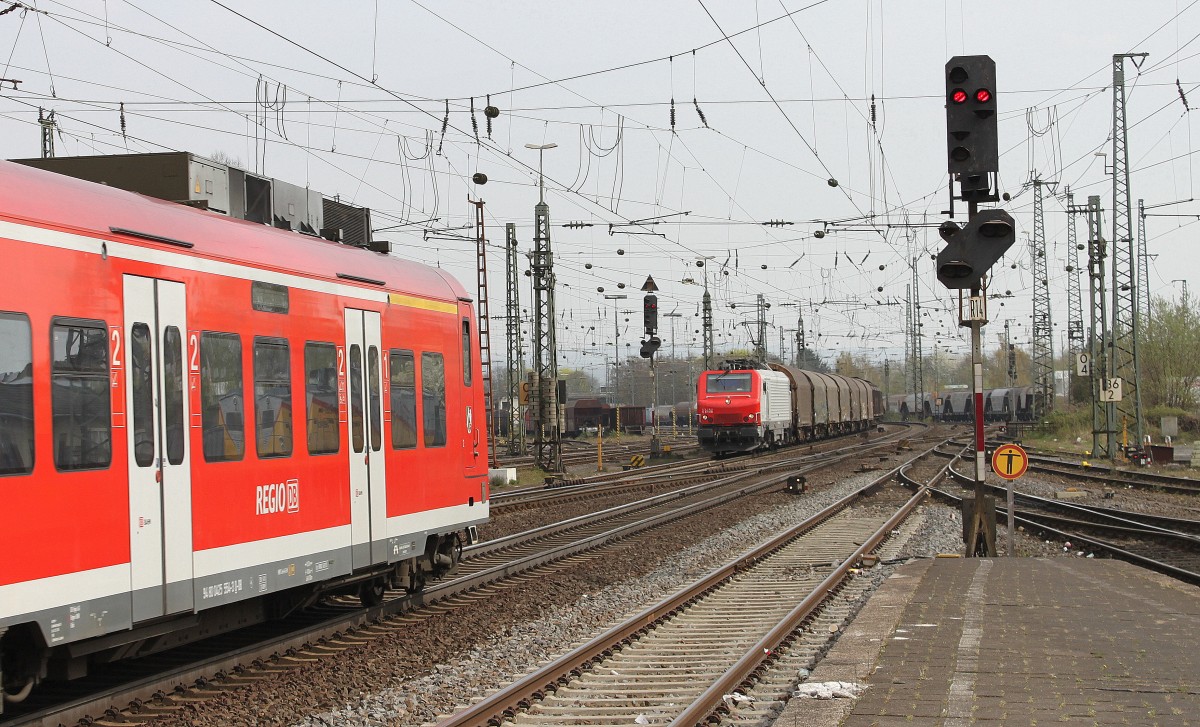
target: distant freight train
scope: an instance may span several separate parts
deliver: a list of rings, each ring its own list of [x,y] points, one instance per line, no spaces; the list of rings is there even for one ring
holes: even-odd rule
[[[888,398],[889,409],[897,412],[904,421],[910,418],[934,418],[948,422],[974,420],[974,399],[970,390],[955,390],[941,393],[929,392],[921,394],[919,406],[913,394],[892,396]],[[1015,387],[984,390],[984,417],[986,421],[1032,421],[1034,410],[1034,396],[1032,387]]]
[[[874,425],[883,414],[883,396],[877,386],[863,379],[796,369],[776,364],[765,365],[747,361],[731,361],[726,369],[703,372],[698,382],[699,442],[701,447],[718,455],[780,446],[864,430]]]

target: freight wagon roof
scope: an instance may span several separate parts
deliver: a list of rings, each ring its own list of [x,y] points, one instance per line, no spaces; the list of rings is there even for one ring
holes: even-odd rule
[[[0,161],[0,217],[14,221],[52,225],[65,231],[112,239],[116,237],[131,244],[161,249],[169,245],[111,234],[110,226],[192,243],[190,254],[378,290],[392,290],[429,298],[452,301],[468,297],[464,288],[445,271],[418,263],[252,222],[245,221],[6,161]],[[384,282],[382,287],[339,279],[339,273]]]

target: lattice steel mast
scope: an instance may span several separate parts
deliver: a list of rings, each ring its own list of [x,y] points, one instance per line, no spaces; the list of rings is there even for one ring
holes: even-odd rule
[[[539,202],[535,207],[535,243],[531,265],[534,294],[534,364],[537,377],[537,413],[534,448],[535,461],[544,471],[557,472],[561,470],[561,448],[557,394],[557,352],[556,345],[553,259],[550,235],[549,207],[544,200],[544,180],[540,172],[541,166],[539,161]]]
[[[41,128],[41,154],[42,158],[55,158],[54,139],[54,134],[57,129],[57,124],[54,110],[50,110],[48,114],[44,114],[44,110],[39,107],[39,113],[38,122]]]
[[[706,278],[702,304],[702,328],[703,334],[704,364],[706,370],[711,370],[715,356],[713,329],[713,322],[712,299],[707,287],[707,278]]]
[[[1033,180],[1034,194],[1034,229],[1030,249],[1032,263],[1033,291],[1032,355],[1034,392],[1034,420],[1040,422],[1045,415],[1053,410],[1054,400],[1053,342],[1046,254],[1043,199],[1043,181],[1037,177]]]
[[[1121,377],[1123,386],[1122,400],[1116,405],[1122,417],[1136,434],[1136,443],[1140,446],[1143,428],[1140,395],[1140,369],[1138,356],[1139,316],[1137,306],[1137,263],[1131,220],[1131,197],[1129,185],[1124,59],[1131,58],[1137,67],[1147,53],[1113,54],[1113,216],[1112,315],[1111,322],[1112,342],[1111,377]],[[1118,422],[1112,421],[1109,426],[1115,426]]]
[[[1089,298],[1091,314],[1090,338],[1089,342],[1091,358],[1089,375],[1092,406],[1093,441],[1092,456],[1112,459],[1114,455],[1115,433],[1112,426],[1115,415],[1113,404],[1103,402],[1101,396],[1103,383],[1109,376],[1108,357],[1107,353],[1110,343],[1105,302],[1105,260],[1107,256],[1106,243],[1102,236],[1101,225],[1102,212],[1099,196],[1089,196],[1087,208],[1088,234]],[[1105,435],[1102,442],[1101,434]]]
[[[1065,192],[1067,216],[1068,254],[1067,259],[1068,307],[1067,346],[1069,354],[1068,364],[1070,375],[1074,376],[1076,356],[1084,350],[1085,344],[1082,296],[1080,280],[1079,252],[1080,246],[1077,240],[1075,221],[1075,214],[1082,210],[1075,208],[1073,193],[1066,187]],[[1068,402],[1070,399],[1070,390],[1068,391]]]
[[[1004,323],[1004,348],[1006,360],[1006,387],[1011,388],[1016,387],[1017,379],[1015,346],[1011,343],[1010,332],[1010,320],[1006,319]],[[1010,417],[1016,412],[1012,409],[1010,409]]]
[[[1139,335],[1149,320],[1151,309],[1148,263],[1148,245],[1146,235],[1146,220],[1144,200],[1139,198],[1138,205],[1137,273],[1137,309],[1139,320]]]
[[[525,376],[521,334],[520,300],[519,287],[521,278],[518,263],[518,245],[515,223],[506,223],[506,278],[507,286],[506,309],[506,330],[508,346],[508,394],[510,405],[510,412],[507,444],[508,454],[515,456],[523,454],[525,449],[525,431],[524,422],[521,416],[520,388]]]
[[[801,305],[803,304],[797,303],[798,319],[796,334],[796,368],[802,367],[803,363],[804,350],[806,346],[806,338],[804,328],[804,320]]]
[[[767,306],[764,295],[760,293],[756,296],[757,308],[757,316],[756,325],[757,335],[755,343],[755,356],[758,361],[765,363],[767,359],[766,328],[767,328],[766,313]]]

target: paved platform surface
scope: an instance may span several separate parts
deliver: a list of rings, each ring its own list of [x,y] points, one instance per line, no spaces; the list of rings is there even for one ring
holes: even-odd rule
[[[775,724],[779,727],[802,727],[840,724],[846,727],[891,727],[901,725],[1200,725],[1200,589],[1119,561],[1063,557],[1040,559],[939,559],[903,565],[878,591],[808,681],[859,681],[869,687],[856,701],[793,699]]]

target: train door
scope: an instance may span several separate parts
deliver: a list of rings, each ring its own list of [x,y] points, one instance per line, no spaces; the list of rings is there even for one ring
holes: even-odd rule
[[[349,458],[352,546],[352,569],[386,560],[386,491],[382,417],[382,359],[380,317],[378,312],[347,308],[345,312],[346,337],[345,358],[350,425],[347,429]]]
[[[483,404],[483,382],[476,380],[477,363],[475,359],[477,351],[475,343],[480,340],[475,332],[474,316],[468,303],[459,302],[459,328],[463,369],[456,375],[447,371],[448,388],[461,388],[454,385],[455,378],[460,378],[462,395],[460,406],[465,418],[462,443],[461,460],[464,473],[468,478],[479,477],[486,478],[488,462],[487,448],[491,443],[487,441],[486,414]],[[481,490],[479,500],[485,500],[485,495]]]
[[[129,476],[132,611],[134,622],[193,609],[193,577],[190,457],[186,426],[189,397],[185,396],[186,366],[184,339],[187,334],[185,286],[181,283],[128,275],[124,277],[124,325],[121,333],[113,332],[113,366],[125,370],[126,423]]]

